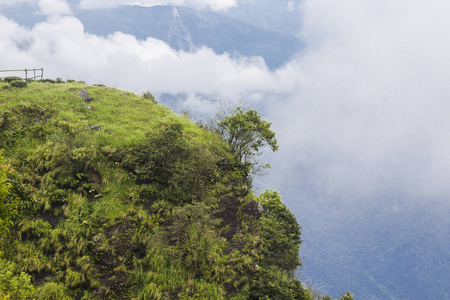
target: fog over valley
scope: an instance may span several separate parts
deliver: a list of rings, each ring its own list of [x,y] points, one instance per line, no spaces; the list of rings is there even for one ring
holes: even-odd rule
[[[193,118],[206,120],[213,118],[221,101],[254,107],[271,123],[281,149],[274,153],[264,153],[261,160],[272,165],[266,176],[256,177],[253,184],[262,191],[268,187],[279,190],[285,202],[298,218],[304,243],[301,253],[303,261],[302,277],[334,297],[346,290],[352,291],[358,299],[425,299],[426,295],[434,295],[429,299],[445,299],[450,289],[450,183],[450,38],[449,1],[336,0],[257,1],[247,0],[206,0],[128,1],[0,0],[0,69],[44,68],[44,77],[82,80],[89,84],[103,84],[139,94],[149,91],[164,104],[165,94],[175,98],[170,104],[176,112],[188,111]],[[218,53],[203,44],[190,51],[175,50],[162,40],[150,37],[142,39],[119,31],[103,36],[88,32],[77,14],[90,10],[110,9],[121,5],[153,6],[158,5],[182,6],[204,12],[217,13],[300,39],[303,47],[284,64],[271,69],[261,56],[245,56],[238,53]],[[299,27],[294,29],[283,26],[283,20],[274,21],[277,14],[285,16],[285,22]],[[19,16],[15,9],[20,9],[30,17]]]

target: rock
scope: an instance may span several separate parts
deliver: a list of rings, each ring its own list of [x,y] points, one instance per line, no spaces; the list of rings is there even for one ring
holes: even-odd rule
[[[83,100],[87,102],[92,101],[92,99],[91,94],[90,96],[86,89],[82,89],[78,94]]]
[[[92,130],[96,131],[100,131],[102,128],[102,126],[93,125],[89,125],[89,128]]]
[[[242,208],[242,212],[248,215],[253,216],[261,216],[264,211],[262,204],[256,201],[251,201]]]

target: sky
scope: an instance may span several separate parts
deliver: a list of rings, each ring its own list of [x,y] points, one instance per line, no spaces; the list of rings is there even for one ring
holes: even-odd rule
[[[214,114],[215,104],[206,99],[244,102],[249,106],[264,107],[265,117],[272,122],[280,144],[280,152],[268,157],[277,177],[301,171],[298,177],[308,178],[312,185],[331,193],[351,194],[365,199],[383,189],[392,189],[416,199],[428,199],[447,205],[445,198],[450,195],[450,185],[446,183],[450,175],[450,117],[450,84],[450,21],[448,17],[449,1],[387,0],[304,0],[298,8],[302,20],[301,37],[305,42],[305,48],[288,64],[274,71],[269,70],[262,59],[257,57],[232,58],[227,54],[217,55],[211,49],[203,48],[193,53],[177,52],[161,41],[150,38],[143,41],[119,32],[107,37],[101,37],[85,33],[82,23],[72,15],[70,4],[62,0],[39,0],[39,14],[46,16],[46,21],[26,29],[1,16],[1,8],[28,1],[0,0],[0,69],[33,68],[44,67],[44,77],[83,80],[89,83],[98,83],[139,93],[149,91],[157,95],[162,93],[187,94],[183,107],[195,113]],[[138,4],[145,5],[168,4],[184,5],[198,9],[224,10],[240,4],[238,0],[217,1],[213,0],[117,1],[81,0],[80,5],[84,10],[121,4]],[[285,9],[292,10],[294,3]]]

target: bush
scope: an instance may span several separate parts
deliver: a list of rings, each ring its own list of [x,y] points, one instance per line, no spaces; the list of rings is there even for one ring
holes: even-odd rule
[[[36,291],[35,295],[37,300],[65,300],[72,299],[66,295],[66,290],[63,284],[53,283],[55,282],[50,282],[45,284]]]
[[[56,83],[56,81],[55,80],[46,78],[47,79],[43,79],[39,80],[39,82],[48,83]]]
[[[136,175],[137,179],[143,181],[153,181],[164,185],[167,184],[172,177],[181,170],[180,165],[188,159],[190,155],[191,149],[185,137],[183,127],[179,124],[175,123],[170,125],[161,131],[150,133],[146,141],[132,148],[123,162],[123,166]]]
[[[157,102],[153,95],[149,92],[144,92],[142,96],[144,99],[152,101],[153,103],[157,103]]]
[[[252,300],[290,300],[294,299],[299,300],[312,300],[311,296],[303,286],[302,286],[300,281],[293,278],[291,278],[274,266],[272,266],[266,269],[262,268],[258,273],[252,285],[249,290],[247,299]]]
[[[22,81],[23,79],[17,76],[8,76],[10,77],[6,77],[5,76],[4,81],[10,83],[8,82],[17,81]]]
[[[27,83],[25,81],[19,80],[14,80],[16,81],[11,81],[10,84],[12,87],[19,88],[23,88],[27,86]]]
[[[31,276],[23,272],[19,272],[17,266],[13,263],[0,258],[0,299],[27,299],[34,291],[34,287],[31,283]]]
[[[263,251],[264,259],[262,265],[275,265],[283,270],[293,274],[296,269],[301,266],[301,262],[299,258],[299,251],[301,243],[300,234],[301,236],[301,229],[295,217],[282,201],[278,191],[268,190],[260,195],[260,201],[263,206],[264,210],[262,217],[260,221],[262,241],[265,249]]]

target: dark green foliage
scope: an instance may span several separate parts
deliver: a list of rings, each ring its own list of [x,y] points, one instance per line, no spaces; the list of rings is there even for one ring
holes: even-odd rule
[[[10,109],[4,110],[0,113],[0,147],[12,147],[18,140],[42,140],[49,133],[47,128],[43,125],[53,116],[54,112],[50,109],[34,104],[28,105],[18,105]]]
[[[263,216],[260,220],[262,229],[262,239],[265,246],[263,253],[264,257],[263,264],[272,265],[276,265],[282,270],[292,273],[301,265],[298,253],[300,248],[301,241],[300,236],[301,230],[295,217],[281,200],[280,194],[276,191],[266,191],[260,195],[260,200],[264,208]]]
[[[23,185],[20,176],[8,166],[4,165],[0,165],[0,299],[25,299],[33,292],[34,288],[32,284],[30,275],[20,271],[19,267],[13,262],[3,259],[3,251],[11,251],[11,238],[9,234],[10,227],[16,223],[19,219],[23,219],[31,216],[34,212],[36,208],[36,204],[31,194],[31,190],[27,185]],[[2,158],[0,154],[0,163],[2,162]]]
[[[257,162],[255,157],[261,155],[260,149],[266,145],[270,147],[272,151],[276,151],[278,148],[277,140],[275,138],[275,133],[270,129],[271,123],[263,120],[256,110],[253,109],[245,111],[241,108],[237,106],[231,115],[225,117],[218,124],[218,130],[221,135],[228,144],[231,152],[235,155],[238,160],[245,164],[255,165]]]
[[[34,154],[28,157],[28,162],[38,174],[42,175],[41,183],[47,188],[45,196],[52,202],[65,202],[65,191],[61,189],[75,189],[82,186],[87,177],[86,173],[99,154],[98,147],[95,141],[89,136],[90,130],[86,123],[81,122],[77,123],[70,123],[61,121],[56,124],[56,130],[52,140],[37,148]]]
[[[191,141],[184,131],[183,127],[178,123],[174,123],[169,125],[161,130],[153,133],[149,134],[146,140],[126,151],[123,161],[121,165],[134,175],[138,184],[152,184],[152,196],[142,190],[141,195],[148,198],[157,194],[161,197],[168,199],[173,199],[177,202],[190,202],[201,199],[206,196],[206,187],[212,183],[212,176],[215,166],[213,154],[201,144]]]
[[[23,272],[20,272],[18,267],[15,264],[0,257],[0,299],[6,299],[17,300],[28,299],[34,291],[34,287],[31,283],[31,276]]]
[[[179,171],[181,164],[190,156],[190,147],[185,138],[181,124],[171,124],[166,128],[159,132],[149,134],[148,138],[145,142],[135,146],[126,157],[123,162],[123,166],[129,169],[132,173],[136,175],[138,181],[150,181],[160,183],[168,182]]]
[[[42,79],[38,80],[39,82],[48,83],[56,83],[56,81],[55,80],[46,78],[47,79]]]
[[[9,83],[15,81],[22,81],[24,80],[20,77],[16,76],[7,76],[9,77],[5,77],[4,80],[3,78],[4,82],[8,82]]]
[[[294,299],[299,300],[313,300],[310,296],[306,289],[302,286],[300,281],[288,276],[274,266],[261,269],[258,273],[251,287],[250,286],[248,297],[249,300],[290,300]]]
[[[10,199],[8,199],[10,188],[10,184],[7,178],[8,170],[6,166],[0,166],[0,241],[4,241],[2,239],[6,234],[7,236],[9,226],[13,224],[12,220],[17,213],[17,211],[15,207],[17,199],[13,199],[12,204]],[[2,161],[0,155],[0,162]]]
[[[14,80],[16,81],[11,81],[10,84],[12,87],[19,88],[23,88],[27,86],[27,83],[25,81],[21,80]]]
[[[0,100],[7,104],[0,106],[0,146],[12,167],[0,167],[0,232],[12,231],[2,242],[5,262],[15,266],[14,272],[0,271],[0,279],[7,273],[9,282],[21,282],[24,287],[35,285],[34,299],[182,299],[311,299],[292,272],[299,266],[300,229],[294,217],[282,202],[277,192],[265,192],[258,198],[251,192],[248,171],[261,147],[268,144],[274,151],[278,147],[267,122],[261,120],[256,111],[243,111],[239,109],[222,123],[223,129],[236,136],[229,144],[232,154],[218,135],[202,129],[185,118],[176,116],[165,108],[143,100],[154,100],[153,95],[145,93],[142,97],[100,86],[87,87],[78,83],[57,81],[61,84],[51,85],[32,81],[27,88],[0,92]],[[86,88],[92,96],[92,109],[86,109],[86,104],[76,93]],[[265,210],[263,214],[243,209],[250,203],[257,204],[261,202]],[[101,126],[101,130],[91,130],[93,124]],[[15,289],[8,283],[8,296]],[[22,184],[22,180],[34,186],[33,194],[30,186]],[[241,131],[236,129],[243,121]]]
[[[18,220],[31,217],[35,213],[37,206],[36,200],[32,197],[30,186],[23,184],[20,175],[8,166],[0,166],[0,241],[2,244],[0,250],[6,246],[4,238],[5,239],[8,233],[8,227],[15,224]],[[2,160],[0,155],[0,162]]]
[[[156,104],[157,102],[153,95],[149,92],[144,92],[146,93],[143,93],[142,97],[147,100],[149,100],[154,103]]]
[[[12,217],[12,221],[15,222],[19,219],[32,217],[36,211],[37,207],[37,203],[32,194],[32,190],[30,186],[26,184],[23,184],[21,176],[18,173],[11,169],[9,169],[7,175],[7,179],[10,186],[9,193],[6,199],[5,203],[11,204],[14,203],[15,207],[16,215]]]
[[[226,281],[225,277],[227,272],[226,268],[227,258],[222,254],[226,246],[226,240],[220,236],[215,227],[221,224],[219,220],[212,219],[210,209],[204,203],[196,203],[192,205],[189,204],[174,210],[171,225],[167,230],[166,234],[171,244],[176,246],[172,254],[176,257],[185,265],[194,278],[208,278],[213,282],[217,282]]]

